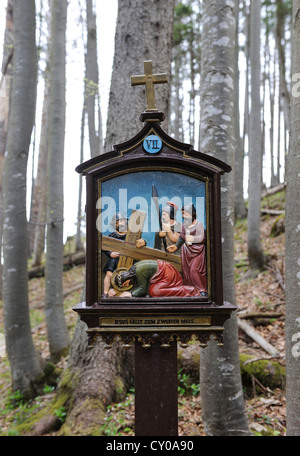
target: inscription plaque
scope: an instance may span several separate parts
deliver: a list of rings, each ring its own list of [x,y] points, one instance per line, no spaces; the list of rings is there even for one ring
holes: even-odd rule
[[[163,316],[159,317],[155,316],[149,316],[145,317],[124,318],[116,317],[100,317],[99,322],[100,327],[103,326],[127,326],[125,327],[134,326],[143,326],[162,327],[164,328],[170,326],[196,326],[211,325],[211,316],[193,317],[187,317],[185,316],[181,317]]]

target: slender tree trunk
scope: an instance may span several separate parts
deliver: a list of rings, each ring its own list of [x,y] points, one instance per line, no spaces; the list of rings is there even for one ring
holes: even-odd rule
[[[260,40],[261,18],[261,0],[251,0],[250,27],[251,27],[250,36],[250,51],[251,73],[251,103],[249,147],[249,196],[248,219],[248,256],[251,269],[262,269],[265,263],[265,259],[263,253],[260,238],[260,215],[262,163],[261,122],[260,79],[261,74],[260,57]]]
[[[41,124],[37,171],[36,177],[33,181],[32,186],[32,194],[29,233],[29,253],[32,258],[32,266],[40,266],[41,264],[45,246],[46,224],[46,215],[47,209],[46,205],[47,195],[47,180],[48,134],[49,95],[49,81],[48,72],[46,69],[43,75],[44,81],[44,89],[43,104],[41,120]],[[45,11],[41,5],[42,9],[40,14],[45,15],[44,22],[46,28],[46,32],[48,36],[48,42],[46,45],[46,61],[49,62],[50,25],[49,18],[49,14]],[[42,27],[42,20],[40,20],[40,24],[38,49],[41,49]]]
[[[1,71],[0,90],[0,101],[1,99],[0,108],[0,206],[3,207],[3,201],[2,182],[4,163],[4,158],[6,147],[10,103],[12,73],[13,39],[13,0],[8,0],[6,11],[6,23],[3,48],[3,58]],[[3,214],[0,210],[0,298],[2,298],[2,271],[3,267],[2,262],[2,247],[3,225]]]
[[[8,124],[9,112],[12,71],[13,45],[13,0],[8,0],[6,11],[6,23],[3,48],[3,57],[1,69],[0,92],[1,101],[0,108],[0,191],[2,195],[2,177],[4,162],[4,156],[6,147]]]
[[[12,390],[20,390],[25,394],[31,394],[35,392],[35,387],[42,373],[41,361],[35,349],[32,338],[30,324],[28,297],[27,247],[26,188],[26,174],[29,148],[35,113],[37,61],[35,41],[35,0],[14,0],[13,6],[15,27],[14,34],[13,76],[10,113],[3,181],[3,194],[4,198],[3,207],[4,220],[3,241],[3,253],[4,257],[3,280],[4,315],[6,346],[12,374]]]
[[[184,140],[183,130],[182,113],[183,103],[182,96],[181,91],[182,93],[182,83],[181,74],[182,60],[180,56],[180,50],[178,53],[179,55],[175,55],[173,59],[174,63],[174,75],[172,81],[174,91],[173,100],[173,112],[171,113],[174,117],[173,126],[173,134],[176,139],[183,142]]]
[[[235,45],[235,18],[234,3],[230,0],[218,0],[214,2],[203,0],[203,35],[201,70],[201,151],[219,158],[233,166],[233,171],[228,175],[222,177],[221,187],[222,195],[223,276],[224,288],[224,299],[235,305],[234,258],[234,163],[235,147],[234,124],[234,67]],[[239,364],[238,339],[238,330],[236,313],[225,323],[224,348],[218,347],[215,341],[210,341],[207,348],[201,349],[200,376],[200,387],[202,403],[202,410],[206,433],[210,435],[244,435],[249,433],[244,407],[244,403]]]
[[[245,154],[246,148],[247,140],[248,138],[248,148],[247,146],[248,154],[249,158],[249,49],[250,27],[250,20],[249,18],[250,14],[247,7],[247,2],[243,0],[243,12],[245,19],[245,56],[246,62],[245,81],[244,104],[244,111],[243,130],[242,147]],[[249,187],[247,184],[247,189],[249,192]]]
[[[265,149],[266,125],[265,119],[265,115],[266,93],[266,83],[267,75],[266,77],[267,72],[266,70],[267,62],[266,64],[267,42],[267,32],[266,34],[266,39],[263,48],[264,49],[263,56],[263,63],[262,88],[262,113],[261,117],[262,121],[261,147],[262,152],[261,161],[261,170],[262,168],[261,177],[261,188],[265,187],[264,186],[264,183],[263,170],[266,152]]]
[[[280,158],[281,146],[281,125],[282,121],[281,114],[281,109],[279,105],[278,107],[278,117],[277,126],[278,124],[277,133],[277,175],[276,184],[279,184],[280,182],[280,176],[281,162]]]
[[[288,88],[286,77],[286,69],[285,46],[284,32],[285,22],[285,6],[282,0],[276,0],[276,32],[275,36],[276,40],[276,44],[278,49],[279,75],[279,82],[280,90],[279,101],[282,105],[282,109],[287,127],[288,131],[290,128],[290,112],[289,108],[290,104],[290,94]]]
[[[276,88],[276,75],[270,70],[269,72],[270,76],[270,80],[269,89],[270,97],[269,101],[270,105],[270,152],[271,172],[271,187],[275,185],[276,180],[274,164],[274,114],[275,98],[274,96]],[[274,69],[276,64],[276,60],[274,60]],[[269,52],[269,62],[271,59],[270,53]]]
[[[93,0],[86,0],[87,32],[86,67],[85,95],[86,101],[86,109],[88,117],[88,125],[91,156],[94,157],[103,152],[102,120],[101,116],[99,96],[99,73],[98,66],[97,43],[97,39],[96,16],[93,10]],[[97,121],[96,114],[98,115],[98,123]]]
[[[246,218],[247,212],[244,197],[244,152],[240,135],[240,109],[239,104],[240,100],[239,83],[239,41],[238,43],[239,35],[239,0],[235,0],[236,20],[235,49],[235,82],[234,101],[235,123],[235,167],[236,171],[235,176],[235,218],[237,219]]]
[[[65,42],[66,22],[67,0],[52,0],[51,7],[50,79],[49,119],[48,186],[47,243],[45,275],[45,310],[50,352],[52,360],[57,361],[69,348],[70,340],[64,316],[63,305],[62,281],[63,271],[63,177],[64,151],[65,125]]]
[[[194,51],[193,46],[195,45],[194,40],[194,38],[193,29],[191,28],[189,40],[190,68],[190,79],[191,85],[190,94],[190,98],[189,127],[189,143],[194,145],[195,141],[195,79],[194,56]]]
[[[47,169],[48,147],[48,133],[49,87],[48,78],[46,77],[45,82],[43,106],[39,152],[37,173],[36,182],[33,194],[33,196],[36,200],[37,208],[37,215],[36,222],[32,228],[33,232],[33,239],[32,266],[40,266],[42,261],[42,256],[44,252],[46,227],[46,222],[47,196],[46,192],[47,184]]]
[[[300,105],[299,101],[300,93],[299,86],[300,64],[300,0],[293,0],[292,25],[292,79],[293,83],[291,99],[291,109],[290,113],[291,117],[290,146],[287,162],[287,184],[286,207],[286,312],[286,390],[287,412],[287,436],[300,436],[300,399],[299,395],[300,387],[300,330],[299,307],[300,285],[300,224],[299,220],[300,208],[300,160],[299,147],[300,125]]]
[[[76,242],[76,251],[80,251],[83,247],[81,238],[82,206],[82,176],[80,173],[79,178],[78,203],[77,215],[77,219]],[[85,104],[82,109],[81,126],[81,130],[80,153],[80,163],[84,162],[83,161],[84,143],[84,135],[85,125],[86,111]]]

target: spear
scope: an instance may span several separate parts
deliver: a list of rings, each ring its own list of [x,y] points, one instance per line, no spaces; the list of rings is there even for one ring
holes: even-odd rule
[[[157,211],[159,222],[160,231],[162,231],[162,217],[161,210],[159,206],[158,199],[158,194],[155,185],[152,185],[152,197]],[[162,239],[165,251],[167,251],[166,239],[163,237]]]

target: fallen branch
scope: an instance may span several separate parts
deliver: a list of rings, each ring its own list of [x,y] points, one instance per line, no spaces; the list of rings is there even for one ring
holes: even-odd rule
[[[65,256],[63,260],[63,266],[65,267],[69,267],[84,264],[85,262],[86,252],[84,251],[81,251]],[[29,269],[28,271],[28,275],[29,279],[37,277],[41,277],[44,276],[45,272],[45,265],[39,265],[41,266],[36,266]]]
[[[246,319],[265,318],[267,319],[272,318],[278,318],[284,315],[284,313],[280,312],[253,312],[249,313],[242,313],[238,315],[240,319]]]
[[[263,290],[264,293],[268,295],[276,298],[282,301],[283,302],[287,301],[286,300],[285,298],[276,294]],[[281,305],[281,303],[274,303],[276,304],[271,304],[274,306]]]
[[[254,375],[251,375],[252,379],[253,391],[255,397],[256,395],[256,390],[255,383],[257,383],[257,384],[261,389],[267,393],[271,392],[270,388],[269,387],[265,387]]]
[[[285,280],[283,274],[280,270],[276,263],[275,264],[276,278],[280,286],[285,293]]]
[[[246,334],[263,348],[267,353],[273,356],[279,356],[280,354],[276,349],[275,347],[274,347],[265,340],[258,332],[254,330],[254,328],[244,321],[239,318],[237,319],[239,328],[243,330]]]
[[[243,366],[246,366],[248,364],[263,360],[269,360],[283,358],[286,356],[284,354],[280,354],[280,355],[271,356],[263,357],[264,356],[249,359],[244,362],[243,361]]]
[[[254,409],[260,407],[268,407],[276,405],[278,406],[282,406],[282,402],[281,402],[278,400],[271,398],[272,399],[267,399],[264,401],[262,401],[263,397],[260,402],[256,404],[253,404],[252,407]]]
[[[285,190],[286,186],[286,184],[284,183],[282,183],[270,188],[263,191],[261,195],[262,198],[275,194],[281,191]]]
[[[275,210],[262,208],[260,212],[262,213],[260,214],[267,214],[273,216],[278,216],[285,213],[285,211],[283,210]]]
[[[67,290],[63,293],[63,296],[64,298],[68,295],[79,289],[82,289],[84,285],[85,284],[82,283],[78,284],[72,288]]]
[[[267,266],[267,269],[271,271],[275,274],[276,282],[277,280],[278,284],[285,293],[285,280],[282,273],[278,267],[276,263],[277,262],[273,262],[273,264],[271,267]]]
[[[234,262],[235,262],[236,267],[244,267],[246,262],[247,263],[249,262],[248,257],[245,257],[241,258],[235,258]]]

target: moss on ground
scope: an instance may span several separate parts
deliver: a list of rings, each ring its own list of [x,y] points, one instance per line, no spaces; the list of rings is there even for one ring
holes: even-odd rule
[[[245,354],[240,354],[240,365],[242,378],[242,382],[245,387],[253,387],[253,380],[257,379],[259,383],[261,383],[262,387],[273,389],[278,388],[283,388],[285,383],[286,371],[285,367],[275,361],[260,359],[262,360],[253,361],[255,357]],[[259,392],[262,389],[257,382],[256,387]],[[244,363],[249,362],[246,364]]]

